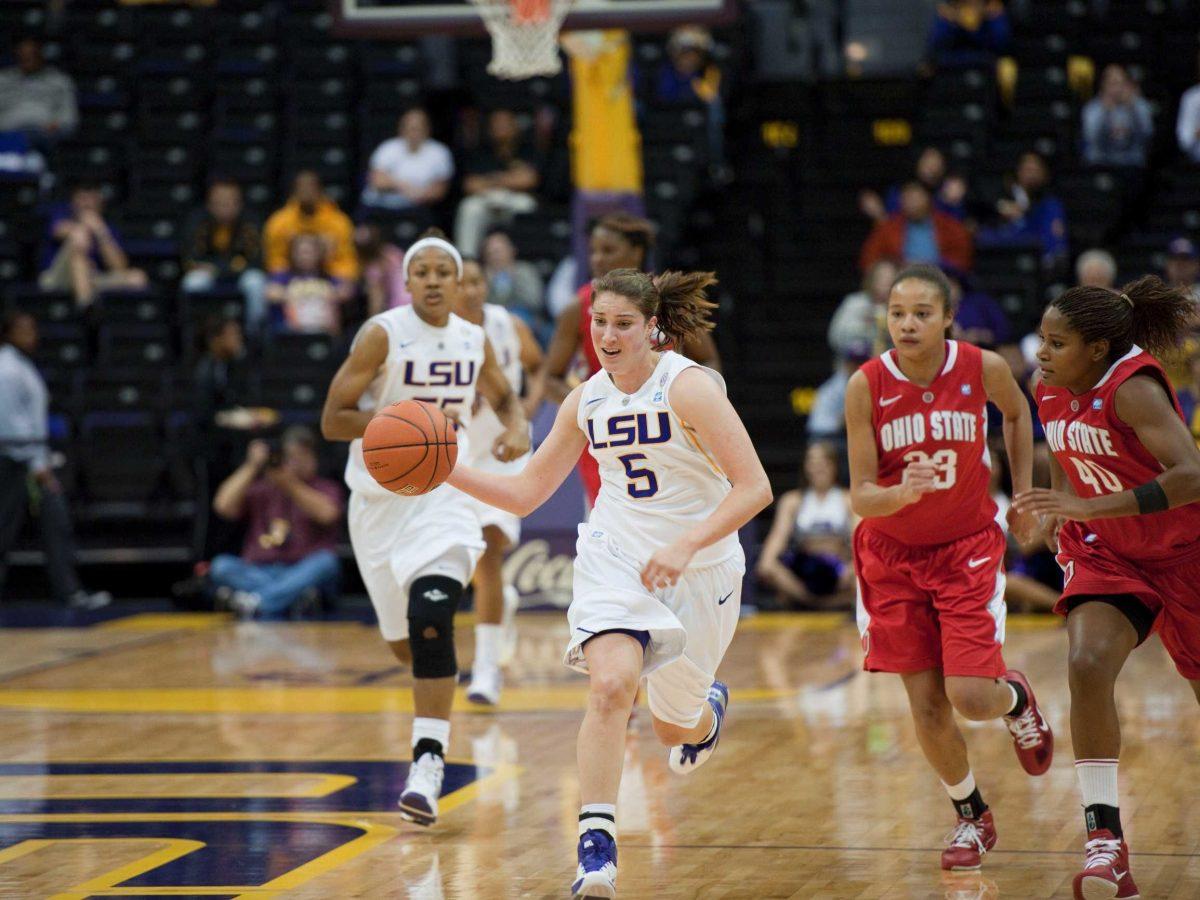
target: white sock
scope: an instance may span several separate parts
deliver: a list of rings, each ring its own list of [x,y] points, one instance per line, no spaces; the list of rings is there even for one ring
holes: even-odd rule
[[[430,739],[436,741],[440,744],[444,755],[448,745],[450,730],[450,720],[425,717],[417,717],[413,719],[412,734],[412,745],[414,749],[421,739]]]
[[[592,803],[582,805],[579,820],[579,835],[582,836],[587,830],[604,830],[616,840],[615,809],[615,804]]]
[[[480,669],[494,669],[498,667],[502,638],[502,626],[498,624],[488,624],[480,623],[475,625],[474,631],[475,637],[475,646],[474,667]]]
[[[943,782],[944,787],[952,800],[957,802],[965,800],[971,796],[976,790],[976,783],[973,774],[970,770],[964,780],[954,785],[947,784]]]
[[[1101,804],[1119,809],[1118,786],[1118,759],[1086,759],[1076,760],[1075,765],[1084,807]]]

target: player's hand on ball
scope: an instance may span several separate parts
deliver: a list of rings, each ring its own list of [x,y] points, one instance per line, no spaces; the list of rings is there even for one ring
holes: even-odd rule
[[[1058,517],[1064,520],[1084,521],[1090,517],[1087,501],[1068,493],[1045,488],[1034,488],[1016,495],[1013,506],[1021,513],[1043,516]]]
[[[937,475],[936,467],[932,463],[926,462],[911,462],[905,469],[902,476],[901,489],[901,494],[906,504],[914,503],[924,495],[937,489],[935,484]]]
[[[493,456],[498,460],[505,462],[520,458],[530,450],[530,437],[525,429],[519,430],[508,430],[495,440],[492,450]]]
[[[679,544],[675,543],[655,552],[642,570],[641,579],[643,586],[652,591],[674,586],[695,553]]]

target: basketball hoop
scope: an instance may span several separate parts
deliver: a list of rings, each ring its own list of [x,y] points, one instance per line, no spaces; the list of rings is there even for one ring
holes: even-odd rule
[[[492,38],[493,56],[488,73],[499,78],[514,80],[559,73],[561,66],[558,51],[558,33],[573,0],[469,0],[478,8],[485,25]]]

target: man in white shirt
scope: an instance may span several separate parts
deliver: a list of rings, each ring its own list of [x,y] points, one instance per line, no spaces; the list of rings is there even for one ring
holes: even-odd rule
[[[454,171],[453,157],[445,145],[431,138],[431,125],[427,113],[422,108],[412,108],[399,119],[398,136],[382,143],[371,156],[367,184],[362,196],[362,203],[368,207],[396,210],[435,205],[444,198]]]
[[[1200,163],[1200,83],[1185,91],[1181,99],[1177,120],[1177,138],[1181,151],[1194,162]]]
[[[19,131],[47,140],[67,136],[75,130],[78,123],[78,111],[74,84],[69,77],[54,67],[45,64],[40,43],[34,38],[23,38],[15,45],[14,52],[16,65],[0,71],[0,131]]]

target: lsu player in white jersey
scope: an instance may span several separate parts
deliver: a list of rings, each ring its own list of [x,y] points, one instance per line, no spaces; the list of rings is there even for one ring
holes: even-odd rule
[[[473,580],[475,615],[475,652],[467,698],[473,702],[494,706],[499,702],[501,690],[500,666],[515,650],[515,613],[519,598],[515,587],[503,581],[504,552],[520,538],[520,518],[470,497],[480,523],[486,547],[475,568]],[[514,392],[520,392],[524,375],[531,385],[542,360],[541,350],[527,325],[503,306],[485,303],[488,285],[479,261],[465,258],[463,276],[455,308],[456,315],[483,328],[499,364]],[[505,428],[489,405],[481,402],[476,409],[467,432],[470,452],[465,461],[474,468],[499,474],[514,474],[522,471],[530,455],[506,462],[496,459],[491,446]],[[531,418],[541,397],[531,393],[525,402],[526,418]]]
[[[589,521],[579,527],[569,622],[571,633],[563,662],[589,675],[589,700],[577,744],[581,798],[577,872],[571,889],[574,897],[616,897],[616,804],[628,724],[639,682],[644,675],[655,734],[669,749],[669,768],[684,775],[705,762],[717,746],[729,693],[714,675],[737,626],[744,561],[736,531],[772,501],[768,479],[719,375],[674,352],[654,350],[653,334],[658,327],[677,344],[711,327],[705,289],[716,281],[710,273],[665,273],[657,277],[622,268],[593,281],[590,334],[603,369],[573,390],[562,404],[551,432],[520,474],[504,477],[458,465],[447,482],[481,500],[523,517],[544,502],[567,477],[585,446],[598,462],[602,485]]]
[[[436,822],[457,672],[452,618],[484,545],[470,498],[446,484],[416,498],[395,495],[376,483],[364,466],[360,439],[375,412],[393,403],[410,398],[437,405],[463,425],[468,425],[477,393],[486,400],[504,426],[490,448],[500,460],[516,459],[529,451],[529,428],[522,409],[481,329],[451,313],[462,275],[462,260],[457,250],[438,235],[417,240],[404,256],[404,271],[414,303],[375,315],[364,324],[330,387],[320,422],[325,439],[351,441],[345,477],[351,492],[348,523],[356,560],[379,621],[380,631],[399,661],[411,666],[414,682],[413,761],[399,802],[403,816],[424,826]]]

